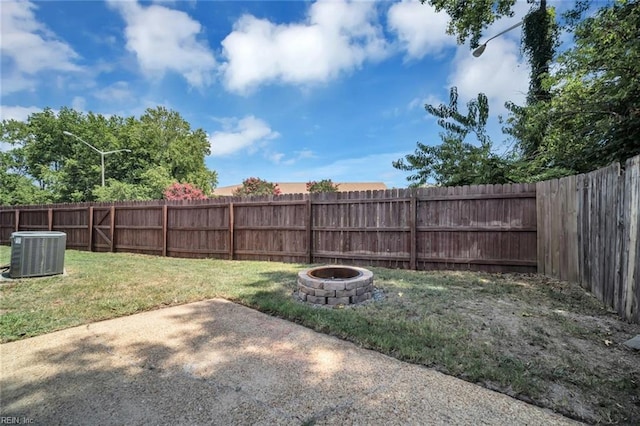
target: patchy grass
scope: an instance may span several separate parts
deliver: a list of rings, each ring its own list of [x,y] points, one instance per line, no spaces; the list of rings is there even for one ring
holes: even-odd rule
[[[601,422],[640,423],[640,354],[625,348],[620,343],[640,333],[640,326],[623,322],[578,286],[537,276],[449,272],[416,272],[373,268],[376,286],[385,292],[385,300],[351,308],[328,309],[309,306],[294,300],[296,274],[303,265],[262,262],[238,262],[165,258],[129,254],[91,253],[68,250],[66,254],[66,275],[0,283],[0,338],[6,342],[87,323],[214,297],[225,298],[342,338],[406,361],[418,363],[591,423]],[[0,247],[0,266],[9,262],[9,247]]]

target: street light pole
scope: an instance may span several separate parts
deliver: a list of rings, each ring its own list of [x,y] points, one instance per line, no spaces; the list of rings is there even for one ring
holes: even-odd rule
[[[520,26],[524,23],[524,19],[503,31],[490,38],[477,48],[472,53],[474,57],[478,57],[482,55],[486,48],[488,42]]]
[[[63,134],[74,137],[82,142],[97,152],[101,155],[101,179],[102,187],[106,186],[105,185],[105,171],[104,156],[110,154],[120,152],[133,152],[128,149],[122,149],[110,151],[101,151],[78,136],[68,131],[63,131]]]

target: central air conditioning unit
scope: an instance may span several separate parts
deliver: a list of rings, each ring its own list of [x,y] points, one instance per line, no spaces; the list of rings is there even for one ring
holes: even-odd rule
[[[11,238],[11,258],[9,278],[15,278],[45,276],[52,275],[63,274],[64,270],[64,260],[66,245],[66,234],[62,232],[21,231],[12,233]]]

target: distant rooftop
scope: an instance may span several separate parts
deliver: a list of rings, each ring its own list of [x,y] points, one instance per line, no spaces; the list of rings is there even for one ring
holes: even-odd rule
[[[357,191],[380,190],[386,190],[387,188],[385,184],[381,182],[337,182],[338,187],[338,191],[342,192]],[[282,194],[289,194],[308,193],[306,186],[306,182],[277,182]],[[217,188],[213,191],[214,195],[221,196],[229,196],[233,195],[233,191],[242,186],[240,183],[236,185],[226,186]]]

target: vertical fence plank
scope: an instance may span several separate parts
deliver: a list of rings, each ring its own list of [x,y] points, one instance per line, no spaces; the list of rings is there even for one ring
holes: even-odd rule
[[[307,244],[306,248],[307,256],[307,263],[312,264],[313,262],[313,206],[311,198],[313,194],[308,194],[306,201],[306,240]]]
[[[410,204],[409,215],[410,215],[408,223],[410,227],[410,234],[409,238],[410,250],[410,264],[409,268],[412,270],[417,270],[417,232],[416,228],[417,216],[417,198],[415,190],[410,190]]]
[[[552,219],[557,223],[558,234],[556,236],[558,250],[557,259],[557,273],[561,280],[567,280],[568,253],[570,248],[568,237],[567,214],[568,207],[567,204],[567,178],[558,179],[558,188],[557,199],[558,203],[557,216]]]
[[[229,260],[234,260],[234,203],[230,201],[228,206],[229,216],[228,220],[229,226],[229,241],[228,245],[229,249]]]
[[[625,290],[622,295],[625,301],[620,305],[624,307],[623,313],[625,317],[630,320],[640,323],[640,258],[640,211],[640,155],[627,161],[625,169],[625,197],[624,222],[627,230],[624,242],[623,253],[625,253],[626,264],[620,265],[624,269],[623,276],[624,282],[623,289]]]
[[[545,181],[536,183],[536,213],[537,233],[536,237],[537,247],[537,272],[541,274],[546,274],[545,251],[547,247],[545,243],[545,236],[547,231],[546,226],[546,220],[547,216],[545,209],[549,197],[548,190],[548,181]]]
[[[94,208],[95,207],[92,206],[88,207],[88,234],[87,238],[88,242],[88,251],[93,251],[93,238],[94,216]]]
[[[48,231],[52,231],[53,229],[53,209],[51,208],[49,208],[47,212],[48,230]]]
[[[571,176],[566,179],[567,184],[566,189],[567,193],[566,212],[566,219],[567,232],[566,236],[568,245],[567,250],[567,263],[566,280],[573,282],[578,282],[578,232],[577,209],[577,180],[576,176]]]
[[[115,241],[116,231],[115,227],[116,223],[115,217],[116,213],[116,209],[114,205],[113,204],[110,208],[110,224],[111,236],[110,247],[110,251],[113,252],[115,251]]]
[[[18,209],[15,210],[14,222],[15,228],[15,232],[17,232],[19,231],[20,215],[20,210]]]
[[[162,256],[167,257],[168,233],[168,205],[166,204],[162,206]]]
[[[620,315],[628,320],[640,323],[639,303],[640,297],[640,243],[638,239],[640,224],[640,155],[627,161],[624,172],[617,163],[590,173],[536,183],[537,245],[538,273],[578,283],[606,305],[616,310]]]
[[[582,263],[581,274],[581,279],[580,283],[586,290],[591,291],[590,276],[591,276],[589,256],[589,250],[591,242],[591,235],[589,231],[591,225],[591,221],[590,210],[591,212],[590,196],[591,190],[590,179],[588,175],[581,175],[581,202],[582,202],[579,214],[581,218],[581,229],[580,231],[581,243],[579,256]]]
[[[558,218],[560,205],[558,202],[553,202],[548,205],[550,206],[548,219],[550,223],[549,232],[547,239],[547,243],[549,244],[549,248],[547,251],[547,265],[545,269],[549,271],[551,275],[558,277],[557,261],[559,254],[559,234],[557,216]],[[551,193],[550,191],[551,200],[555,201],[558,194],[558,179],[551,180]]]

